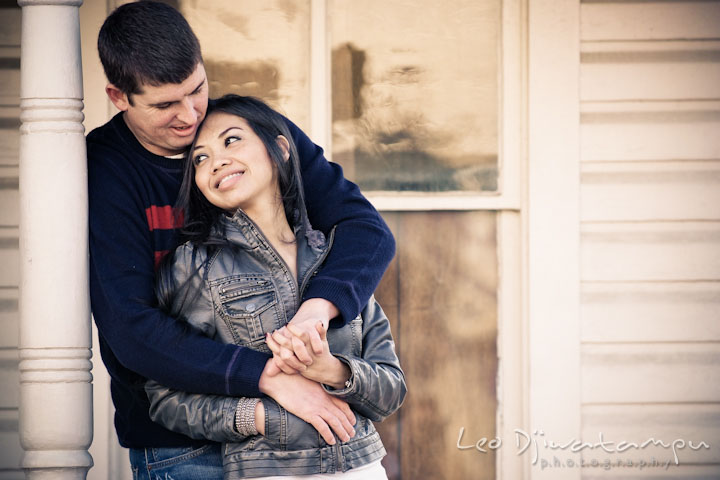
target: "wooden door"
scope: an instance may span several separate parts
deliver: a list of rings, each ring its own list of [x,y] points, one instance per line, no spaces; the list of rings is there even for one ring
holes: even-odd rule
[[[464,430],[463,444],[475,445],[480,438],[496,438],[497,301],[496,215],[492,212],[399,212],[384,215],[397,240],[397,255],[375,295],[390,318],[409,391],[407,399],[401,410],[377,427],[389,453],[383,462],[390,479],[495,479],[495,454],[490,448],[487,453],[457,447],[460,428]]]

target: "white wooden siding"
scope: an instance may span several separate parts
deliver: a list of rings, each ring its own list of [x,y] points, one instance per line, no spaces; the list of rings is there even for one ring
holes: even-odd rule
[[[583,478],[670,478],[707,479],[720,477],[720,231],[720,2],[642,1],[599,1],[581,3],[581,112],[581,195],[581,342],[582,439],[596,442],[600,431],[607,441],[643,442],[651,437],[669,443],[679,440],[707,443],[711,448],[678,450],[679,464],[665,468],[583,468]],[[582,454],[588,459],[674,460],[671,450],[653,446],[615,456],[597,449]]]
[[[0,8],[0,480],[20,479],[25,477],[19,468],[21,453],[18,432],[19,381],[18,370],[18,328],[19,322],[18,303],[19,266],[18,233],[19,211],[18,178],[18,152],[19,146],[20,42],[21,8]]]

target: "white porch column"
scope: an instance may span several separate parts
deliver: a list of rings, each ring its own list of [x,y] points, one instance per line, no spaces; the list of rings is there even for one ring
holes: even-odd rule
[[[21,464],[29,479],[84,479],[93,462],[88,450],[92,437],[91,331],[88,293],[87,214],[87,179],[83,116],[79,16],[80,0],[18,0],[22,11],[21,63],[20,218],[20,250],[21,272],[20,295],[20,440],[25,452]]]

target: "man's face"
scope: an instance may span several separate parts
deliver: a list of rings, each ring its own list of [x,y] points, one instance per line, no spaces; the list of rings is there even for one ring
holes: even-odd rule
[[[161,86],[142,85],[142,93],[132,95],[132,105],[124,94],[126,102],[114,102],[124,113],[125,122],[141,144],[149,151],[159,155],[168,156],[183,153],[192,142],[198,127],[206,113],[208,101],[208,85],[204,65],[200,62],[193,73],[180,84],[165,84]]]

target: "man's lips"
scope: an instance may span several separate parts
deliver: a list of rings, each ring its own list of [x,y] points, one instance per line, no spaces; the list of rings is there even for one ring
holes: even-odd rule
[[[193,125],[189,126],[174,126],[170,128],[177,134],[181,136],[186,136],[194,133],[196,125]]]

